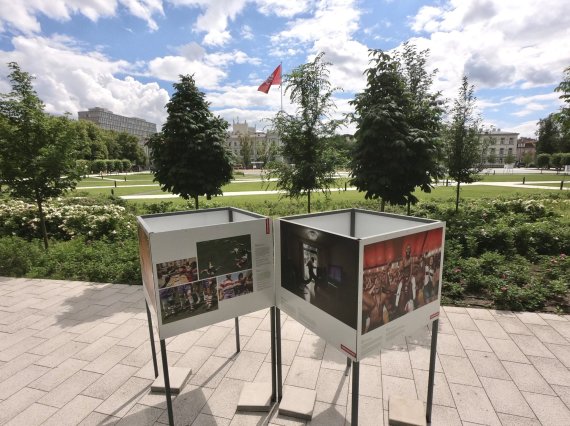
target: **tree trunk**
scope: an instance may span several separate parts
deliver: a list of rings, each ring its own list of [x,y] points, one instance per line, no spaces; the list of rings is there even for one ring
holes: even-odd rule
[[[380,203],[380,211],[383,212],[385,211],[385,201],[382,197]]]
[[[198,196],[194,196],[195,205],[195,209],[198,210],[199,208],[199,203]]]
[[[457,214],[459,205],[460,189],[460,181],[457,182],[456,193],[456,200],[455,211]]]
[[[410,216],[411,210],[411,204],[410,200],[408,200],[407,205],[407,215]]]
[[[40,220],[40,225],[43,238],[44,246],[45,250],[48,250],[48,245],[49,247],[48,240],[47,229],[45,221],[45,214],[43,210],[42,200],[40,199],[39,195],[36,194],[36,202],[38,207],[38,211]]]
[[[311,213],[311,192],[309,189],[308,194],[308,213]]]

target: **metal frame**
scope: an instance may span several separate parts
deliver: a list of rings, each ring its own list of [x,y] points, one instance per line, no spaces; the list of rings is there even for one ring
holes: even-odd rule
[[[282,392],[282,384],[281,379],[282,375],[281,368],[281,345],[280,326],[276,328],[276,321],[280,321],[279,309],[274,306],[270,307],[271,333],[271,354],[272,376],[272,391],[271,402],[274,403],[281,400]],[[167,408],[169,423],[170,426],[174,425],[171,389],[170,390],[169,370],[167,358],[166,343],[165,339],[161,339],[160,344]],[[153,331],[151,312],[146,299],[145,301],[149,331],[155,379],[159,376],[157,357]],[[236,336],[236,353],[240,353],[239,321],[238,317],[235,318]]]

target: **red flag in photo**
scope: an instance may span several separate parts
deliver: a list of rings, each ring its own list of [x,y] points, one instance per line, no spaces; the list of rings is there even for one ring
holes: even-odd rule
[[[281,84],[282,80],[281,73],[282,68],[280,64],[266,80],[259,86],[257,90],[263,92],[267,94],[269,91],[271,86],[273,85],[277,85]]]

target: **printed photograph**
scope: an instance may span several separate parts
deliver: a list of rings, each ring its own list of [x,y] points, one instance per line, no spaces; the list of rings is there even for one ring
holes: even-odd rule
[[[438,299],[441,285],[441,253],[443,232],[441,228],[373,244],[364,247],[362,314],[362,335]]]
[[[173,287],[169,287],[159,290],[160,296],[162,323],[165,324],[213,311],[218,309],[218,294],[216,281],[215,277],[198,281]]]
[[[196,258],[189,258],[185,259],[175,260],[157,264],[157,279],[159,288],[172,287],[184,284],[198,280],[198,268]]]
[[[357,328],[358,284],[358,242],[353,240],[325,232],[307,228],[301,225],[281,221],[281,286],[311,304],[353,328]]]
[[[217,277],[218,295],[219,300],[221,301],[233,298],[252,293],[253,291],[253,274],[252,270],[245,270],[247,271],[236,272],[229,274],[227,274]]]
[[[249,234],[240,236],[197,242],[198,273],[200,279],[229,274],[238,271],[252,269],[251,238]]]

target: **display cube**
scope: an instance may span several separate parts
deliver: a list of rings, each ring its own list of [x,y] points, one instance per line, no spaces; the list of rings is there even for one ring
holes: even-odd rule
[[[275,305],[273,241],[270,219],[260,215],[233,208],[217,208],[192,211],[141,216],[137,217],[141,265],[145,297],[151,310],[156,316],[160,340],[166,338]]]
[[[276,219],[274,227],[275,231],[277,306],[292,317],[357,362],[399,337],[409,335],[439,317],[445,224],[439,221],[357,209],[295,216]]]

